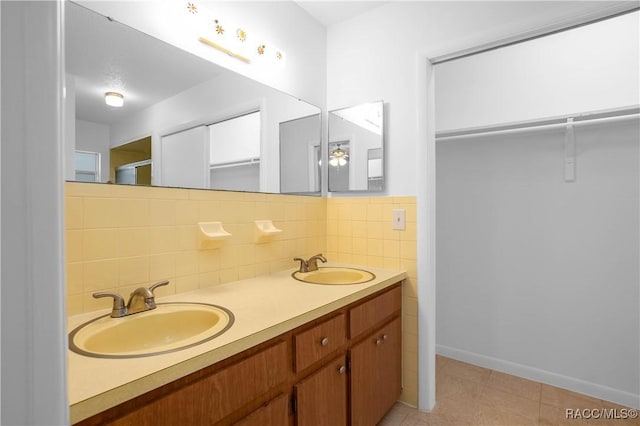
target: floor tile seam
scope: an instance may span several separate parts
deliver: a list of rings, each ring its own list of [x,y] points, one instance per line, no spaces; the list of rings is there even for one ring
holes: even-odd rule
[[[507,390],[504,390],[507,388],[501,388],[497,386],[492,386],[492,384],[488,383],[487,383],[486,387],[491,389],[498,390],[510,393],[516,396],[527,399],[533,401],[540,402],[540,393],[537,398],[535,397],[530,397],[520,393],[515,392],[511,392]]]
[[[490,404],[491,400],[479,398],[481,399],[477,403],[487,406],[490,406],[499,411],[503,413],[511,415],[515,415],[527,418],[533,421],[538,421],[540,414],[540,402],[537,403],[537,410],[534,410],[535,414],[530,415],[519,412],[508,410],[501,408],[507,404],[498,404],[494,405]],[[529,400],[527,401],[536,402],[534,400],[523,398]]]
[[[486,380],[476,380],[465,377],[455,374],[448,374],[444,373],[446,374],[442,374],[442,376],[451,378],[455,378],[455,379],[473,383],[478,385],[482,385],[482,386],[486,385]],[[443,378],[440,379],[443,380]]]
[[[542,399],[542,391],[543,387],[541,383],[540,385],[539,394],[539,418],[538,422],[540,423],[541,422],[542,414],[542,404],[543,406]]]
[[[510,411],[507,411],[499,407],[497,407],[480,402],[479,403],[479,404],[491,409],[497,411],[503,415],[511,417],[515,416],[518,417],[524,418],[535,424],[539,423],[539,415],[534,418],[519,413],[515,413]],[[478,410],[476,410],[476,415],[478,414]]]
[[[540,398],[538,401],[538,423],[540,423],[541,413],[541,411],[542,403]],[[541,395],[540,396],[541,398]]]
[[[539,423],[540,415],[540,400],[538,400],[538,414],[536,419],[531,419],[530,417],[526,416],[521,416],[527,418],[534,421],[536,424]],[[489,384],[489,380],[488,378],[482,391],[484,394],[485,388],[490,387]],[[496,374],[496,370],[491,369],[490,372],[489,379],[495,372]],[[505,411],[497,409],[500,411],[504,412]],[[540,393],[541,391],[541,385],[540,387]],[[502,373],[505,374],[509,374],[507,373]],[[501,390],[503,389],[499,389],[497,390]],[[515,396],[519,396],[521,395],[517,395]],[[508,375],[511,376],[513,375]],[[516,377],[518,376],[513,376]],[[524,398],[527,399],[529,398]],[[534,401],[536,400],[531,400]]]
[[[493,402],[499,403],[502,405],[521,405],[529,403],[528,406],[533,408],[534,406],[539,408],[540,404],[538,401],[536,401],[516,395],[512,395],[525,401],[506,401],[498,396],[498,399],[488,397],[486,393],[480,396],[481,401],[485,401],[486,403]]]
[[[604,407],[601,405],[585,405],[581,403],[574,403],[574,405],[570,402],[564,402],[557,400],[541,400],[541,404],[552,406],[558,409],[578,408],[585,409],[599,409]]]

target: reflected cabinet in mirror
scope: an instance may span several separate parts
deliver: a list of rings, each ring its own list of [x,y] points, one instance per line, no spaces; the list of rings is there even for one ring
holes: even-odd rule
[[[329,112],[328,174],[329,191],[334,192],[361,191],[382,191],[384,187],[384,126],[383,101],[362,104]]]
[[[264,192],[320,193],[320,170],[309,161],[318,163],[321,133],[319,108],[296,98],[216,65],[211,62],[105,17],[80,5],[68,2],[65,8],[66,89],[65,106],[66,111],[65,140],[68,166],[66,180]]]

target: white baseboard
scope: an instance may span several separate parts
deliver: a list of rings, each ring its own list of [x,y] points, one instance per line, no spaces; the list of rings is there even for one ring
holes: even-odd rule
[[[436,344],[436,353],[440,355],[483,367],[565,389],[633,408],[640,409],[640,395],[635,394],[567,376],[504,360],[454,348]]]

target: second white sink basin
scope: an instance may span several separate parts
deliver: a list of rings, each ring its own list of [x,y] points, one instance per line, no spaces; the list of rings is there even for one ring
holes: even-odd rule
[[[314,284],[337,285],[344,285],[365,283],[375,279],[375,275],[371,272],[356,268],[340,267],[320,267],[318,270],[304,273],[297,271],[292,274],[292,277],[300,281]]]
[[[69,334],[69,345],[71,350],[82,355],[104,358],[131,358],[162,354],[197,345],[215,338],[230,328],[234,320],[233,314],[225,308],[215,305],[196,303],[169,303],[158,304],[156,309],[120,318],[112,318],[108,315],[99,317],[76,328]]]

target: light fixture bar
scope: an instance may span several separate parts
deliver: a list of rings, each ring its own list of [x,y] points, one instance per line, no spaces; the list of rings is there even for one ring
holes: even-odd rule
[[[226,48],[214,42],[203,37],[199,37],[199,41],[224,53],[230,56],[240,60],[248,64],[252,61],[249,59]]]

